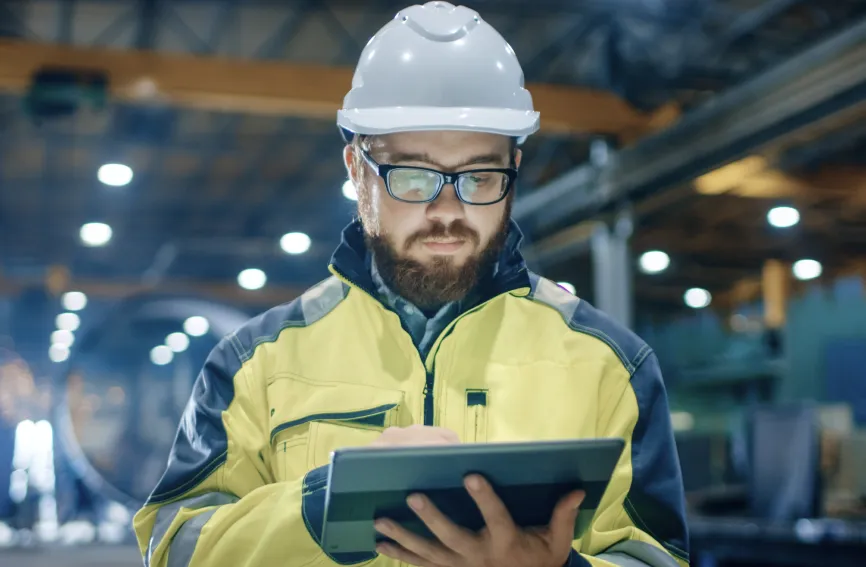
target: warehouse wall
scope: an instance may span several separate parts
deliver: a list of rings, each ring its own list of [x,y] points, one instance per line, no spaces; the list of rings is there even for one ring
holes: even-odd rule
[[[855,396],[857,383],[866,384],[866,296],[863,292],[863,282],[858,278],[847,278],[824,288],[813,288],[807,295],[792,302],[789,309],[789,318],[787,328],[787,359],[789,363],[789,373],[780,393],[784,399],[813,398],[824,401],[848,401],[862,418],[866,409],[866,401],[863,397],[865,389],[861,388],[859,396]]]
[[[809,399],[825,402],[845,401],[851,404],[860,422],[866,421],[866,295],[861,278],[846,278],[823,286],[815,285],[789,302],[787,323],[784,333],[785,351],[775,389],[775,398],[781,401]],[[644,323],[638,330],[659,354],[670,390],[672,402],[688,409],[727,409],[735,405],[731,393],[750,381],[755,375],[773,373],[767,366],[761,334],[756,332],[734,333],[720,315],[710,310],[703,310],[685,318],[661,324]],[[740,314],[757,317],[762,313],[760,304],[742,307]]]

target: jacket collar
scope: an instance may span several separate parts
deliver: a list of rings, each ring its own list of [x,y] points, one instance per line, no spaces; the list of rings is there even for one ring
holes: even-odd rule
[[[491,272],[483,277],[479,287],[485,301],[499,295],[530,286],[529,274],[519,248],[523,241],[523,235],[513,218],[509,223],[508,234],[501,253]],[[376,288],[371,275],[371,255],[366,247],[361,221],[356,219],[343,230],[340,244],[332,255],[331,262],[331,269],[337,272],[346,279],[372,296],[377,297]]]

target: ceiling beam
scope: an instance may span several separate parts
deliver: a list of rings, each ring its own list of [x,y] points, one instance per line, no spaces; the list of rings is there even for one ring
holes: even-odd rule
[[[204,110],[301,117],[334,120],[352,81],[353,68],[258,60],[236,59],[38,43],[3,39],[0,43],[0,92],[26,93],[35,72],[47,67],[101,71],[108,74],[112,98],[131,103],[158,103]],[[526,85],[533,96],[536,110],[541,112],[541,131],[555,133],[621,135],[633,138],[636,132],[645,132],[665,126],[672,118],[638,111],[614,94],[585,88],[539,83]]]
[[[634,206],[634,213],[642,219],[637,225],[634,241],[639,249],[661,247],[669,251],[681,249],[712,254],[727,239],[712,230],[727,224],[742,230],[757,230],[766,226],[766,211],[783,197],[804,208],[802,226],[815,237],[823,237],[831,243],[857,240],[866,237],[866,231],[852,225],[866,216],[866,168],[835,166],[804,174],[790,174],[777,169],[760,154],[749,156],[703,175],[690,184],[682,184],[676,189],[654,194]],[[589,220],[571,226],[538,241],[524,251],[525,256],[540,267],[552,265],[589,251],[592,232],[600,220]],[[845,208],[830,215],[821,212],[813,205],[827,199],[846,203]],[[774,250],[788,241],[769,242],[761,238],[762,251]],[[645,219],[658,210],[663,213],[653,223]],[[689,207],[680,211],[672,208],[677,203]],[[670,222],[671,214],[679,219],[675,222]]]
[[[551,231],[564,223],[580,222],[630,200],[637,200],[694,178],[710,170],[743,157],[766,145],[853,107],[863,106],[866,89],[866,18],[847,28],[686,114],[672,126],[657,134],[646,137],[632,147],[615,153],[602,165],[588,164],[577,167],[516,201],[513,212],[518,221],[528,221],[538,230]]]

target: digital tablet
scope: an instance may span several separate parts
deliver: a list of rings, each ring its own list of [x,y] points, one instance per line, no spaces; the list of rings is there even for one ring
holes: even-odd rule
[[[625,444],[622,439],[590,439],[546,442],[467,444],[441,446],[352,448],[332,452],[325,505],[322,546],[329,553],[373,552],[377,542],[387,540],[373,528],[374,519],[388,517],[414,532],[429,538],[434,537],[405,502],[412,493],[424,493],[437,507],[457,524],[474,531],[484,528],[483,518],[464,486],[464,478],[471,473],[481,474],[489,481],[510,512],[516,524],[522,527],[547,526],[557,501],[570,492],[579,489],[585,491],[586,495],[578,515],[574,538],[579,538],[590,524]]]

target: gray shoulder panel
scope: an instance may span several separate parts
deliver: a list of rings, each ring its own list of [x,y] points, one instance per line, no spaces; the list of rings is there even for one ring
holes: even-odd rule
[[[531,289],[529,298],[557,310],[569,327],[576,331],[596,337],[610,347],[621,361],[631,375],[651,351],[650,347],[631,331],[585,301],[573,295],[553,282],[536,274],[530,273]]]
[[[530,276],[531,287],[530,298],[547,305],[557,310],[566,322],[570,322],[573,318],[576,311],[581,301],[581,299],[573,295],[552,281],[532,273]]]
[[[348,286],[335,277],[331,276],[308,290],[294,301],[275,307],[251,320],[232,335],[232,342],[241,360],[248,361],[257,347],[262,344],[275,341],[283,330],[292,327],[303,327],[312,325],[336,308],[348,293]]]
[[[678,567],[677,561],[670,555],[657,547],[645,542],[634,540],[625,540],[616,544],[597,557],[622,566],[659,567]]]

